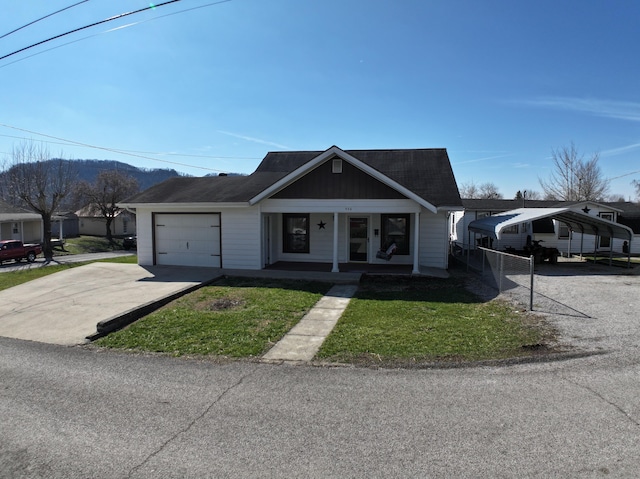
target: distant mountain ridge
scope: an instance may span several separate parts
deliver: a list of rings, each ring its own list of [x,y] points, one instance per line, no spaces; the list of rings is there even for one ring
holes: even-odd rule
[[[170,178],[178,176],[190,176],[179,172],[174,169],[150,169],[137,167],[129,164],[113,160],[84,160],[64,160],[71,162],[76,169],[79,181],[87,181],[91,183],[95,181],[98,174],[103,171],[117,170],[131,176],[137,180],[141,191]]]

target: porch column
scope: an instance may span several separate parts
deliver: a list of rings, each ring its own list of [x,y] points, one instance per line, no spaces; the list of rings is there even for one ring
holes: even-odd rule
[[[412,274],[420,274],[419,267],[419,245],[420,247],[419,240],[420,236],[419,232],[420,228],[420,213],[416,211],[415,215],[414,234],[414,246],[413,265],[413,269]]]
[[[333,216],[333,253],[332,272],[339,272],[338,259],[338,213],[334,211]]]

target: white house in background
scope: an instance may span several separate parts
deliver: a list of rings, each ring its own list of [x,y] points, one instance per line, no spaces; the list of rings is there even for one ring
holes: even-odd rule
[[[269,152],[253,174],[246,176],[223,176],[198,178],[176,177],[152,187],[120,203],[120,207],[135,211],[137,220],[138,260],[141,265],[175,265],[221,267],[232,269],[262,269],[279,262],[314,263],[336,273],[344,263],[375,264],[407,264],[413,273],[419,273],[421,268],[447,269],[449,241],[448,218],[452,211],[462,211],[462,205],[446,149],[365,150],[343,150],[334,146],[324,151]],[[375,257],[377,252],[386,248],[391,240],[398,246],[390,260]]]
[[[78,231],[80,235],[101,236],[106,236],[106,220],[95,206],[88,205],[83,208],[75,212],[78,219]],[[122,209],[116,212],[113,222],[111,224],[111,231],[113,236],[127,236],[136,234],[136,215],[128,211]]]
[[[564,202],[540,200],[526,200],[484,199],[463,199],[464,212],[452,213],[449,227],[452,241],[460,245],[477,245],[481,241],[481,235],[468,230],[469,224],[475,220],[521,208],[568,208],[598,218],[629,227],[633,232],[632,241],[627,241],[631,254],[640,254],[640,205],[629,202],[598,203],[589,201],[581,202]],[[576,254],[589,251],[611,252],[624,253],[624,238],[611,238],[605,232],[601,235],[583,234],[575,227],[572,232],[569,227],[560,221],[548,217],[512,226],[503,231],[499,240],[492,240],[492,247],[501,250],[509,247],[519,249],[526,244],[528,235],[533,240],[542,240],[545,247],[555,247],[562,253]]]
[[[20,240],[26,243],[41,242],[43,237],[43,229],[41,216],[28,210],[21,208],[12,206],[5,202],[0,200],[0,240]]]

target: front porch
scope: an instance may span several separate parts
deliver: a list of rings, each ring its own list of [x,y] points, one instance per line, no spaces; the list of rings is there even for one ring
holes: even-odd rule
[[[407,264],[388,264],[356,263],[339,263],[339,271],[342,273],[351,273],[373,275],[421,276],[443,278],[448,278],[449,274],[446,270],[421,266],[418,273],[413,273],[413,265]],[[268,271],[284,271],[307,272],[324,272],[328,273],[332,272],[333,263],[325,262],[307,262],[279,261],[263,268]]]

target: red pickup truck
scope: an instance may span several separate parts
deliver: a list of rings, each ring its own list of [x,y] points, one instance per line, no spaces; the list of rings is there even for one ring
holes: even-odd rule
[[[16,240],[2,240],[0,243],[0,264],[5,261],[14,260],[18,262],[25,258],[29,262],[35,262],[36,256],[42,252],[42,247],[38,244],[23,244],[22,241]]]

